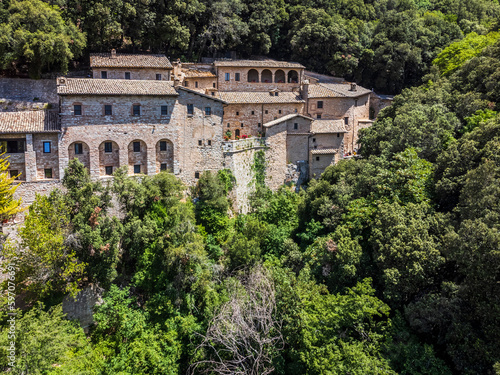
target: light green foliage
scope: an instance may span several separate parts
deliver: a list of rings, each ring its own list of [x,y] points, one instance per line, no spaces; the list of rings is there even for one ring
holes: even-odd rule
[[[72,229],[69,219],[68,208],[62,200],[56,196],[47,197],[38,195],[30,207],[24,225],[18,232],[21,240],[19,245],[9,243],[5,249],[6,260],[18,265],[18,269],[15,275],[19,291],[27,292],[30,298],[34,300],[45,297],[55,292],[67,292],[75,296],[80,287],[86,265],[79,260],[75,253],[67,243],[67,239]]]
[[[433,64],[439,67],[442,74],[446,76],[451,74],[463,65],[467,61],[481,53],[484,48],[497,42],[500,38],[500,32],[492,32],[486,35],[479,35],[473,31],[463,39],[459,41],[452,43],[448,46],[434,59]]]
[[[81,374],[98,374],[91,369],[103,360],[93,355],[93,363],[86,359],[92,356],[89,343],[85,337],[83,330],[74,323],[65,319],[60,304],[45,312],[42,304],[24,313],[18,312],[16,319],[16,336],[15,340],[16,356],[15,364],[9,373],[18,375],[25,374],[32,374],[39,375],[52,373],[61,374],[75,374],[71,370],[78,367],[82,360],[90,367],[81,368]],[[6,349],[11,345],[8,336],[9,323],[4,321],[0,331],[0,368],[5,369],[9,367]]]
[[[461,128],[461,133],[466,133],[471,131],[477,127],[482,123],[486,122],[488,120],[497,116],[498,114],[497,112],[487,109],[483,110],[480,110],[476,111],[473,115],[465,118],[466,124],[462,130]]]
[[[14,199],[14,194],[18,186],[13,184],[15,180],[15,176],[9,177],[7,170],[9,165],[8,159],[2,157],[0,160],[0,219],[2,222],[11,218],[21,211],[20,205],[21,203],[21,199]]]
[[[8,67],[12,62],[27,63],[32,77],[38,78],[43,69],[51,69],[55,67],[66,73],[70,61],[80,55],[86,43],[85,37],[72,22],[63,20],[58,9],[40,0],[13,0],[8,10],[10,14],[5,23],[0,24],[1,36],[0,40],[1,62],[4,68]]]

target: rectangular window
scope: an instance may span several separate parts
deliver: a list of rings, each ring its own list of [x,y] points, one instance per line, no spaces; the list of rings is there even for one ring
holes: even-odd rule
[[[167,151],[167,142],[165,141],[160,141],[160,151]]]
[[[198,88],[198,81],[195,81],[195,88]]]
[[[237,116],[239,116],[239,112],[237,110],[236,115]]]
[[[235,73],[235,81],[240,81],[240,73]]]
[[[230,81],[230,73],[225,73],[225,81]]]
[[[74,148],[75,146],[75,154],[83,154],[83,147],[82,143],[75,143]]]
[[[317,114],[317,119],[321,119],[321,114]]]
[[[160,74],[156,74],[156,80],[160,80],[161,82],[162,78],[162,75]]]
[[[134,174],[140,174],[141,172],[141,165],[134,165]]]
[[[206,116],[210,116],[211,114],[211,107],[205,107],[205,114]]]
[[[19,171],[17,170],[10,170],[9,173],[9,177],[12,178],[18,179]]]
[[[216,84],[217,83],[213,82],[213,88],[216,88]]]
[[[230,128],[230,123],[227,123],[227,128]]]
[[[245,124],[241,123],[241,128],[245,127],[244,126],[244,125]]]
[[[161,165],[160,163],[160,171],[167,171],[167,165],[166,163],[162,163]]]
[[[53,178],[52,173],[52,169],[44,169],[44,174],[46,179],[50,179]]]
[[[337,137],[340,137],[340,133],[337,133]]]
[[[282,110],[279,110],[279,114],[282,114]]]
[[[140,116],[141,112],[141,106],[139,105],[133,105],[133,116]]]
[[[20,153],[25,152],[25,140],[5,140],[0,142],[1,146],[1,152],[14,153]]]
[[[105,142],[104,147],[105,154],[106,153],[111,153],[112,151],[112,142]]]
[[[215,92],[211,92],[211,95],[214,96],[215,96]]]
[[[200,175],[200,173],[199,172],[195,172],[195,179],[199,179]]]
[[[297,130],[298,128],[298,123],[294,123],[294,130]]]
[[[133,152],[140,152],[141,150],[141,145],[139,141],[135,141],[137,142],[133,142]]]
[[[164,116],[168,115],[168,106],[164,105],[162,105],[161,108],[161,115]]]
[[[349,118],[348,117],[344,117],[344,121],[345,125],[348,125],[349,121]]]
[[[265,114],[268,114],[268,110],[265,110]]]
[[[256,113],[253,111],[251,111],[251,114],[254,115]]]
[[[129,72],[125,72],[125,78],[126,80],[130,80],[131,78],[131,73]]]
[[[323,107],[323,101],[318,101],[317,103],[317,107],[318,109],[322,109]]]
[[[111,166],[105,166],[105,174],[108,175],[112,175],[113,173],[113,167]]]
[[[184,81],[184,87],[188,87],[188,81]]]
[[[261,123],[258,123],[258,128],[262,127],[261,126]]]
[[[104,108],[104,114],[107,115],[107,116],[112,115],[112,105],[105,105]]]
[[[312,141],[315,142],[316,142],[316,138],[313,138]]]
[[[43,144],[43,153],[51,153],[51,142],[49,141],[44,141]]]
[[[194,113],[194,105],[192,104],[187,104],[187,114],[189,115],[193,115]]]
[[[203,144],[202,140],[198,140],[198,146],[202,146]]]
[[[212,144],[211,140],[208,140],[207,143],[208,146],[211,146]]]
[[[74,115],[82,115],[82,106],[78,104],[74,105]]]
[[[320,157],[318,155],[316,158],[316,161],[319,161],[320,159]]]
[[[107,79],[107,71],[101,71],[101,79]]]

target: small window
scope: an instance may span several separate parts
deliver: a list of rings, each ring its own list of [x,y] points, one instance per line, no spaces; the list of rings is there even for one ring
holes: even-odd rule
[[[230,128],[230,123],[227,123],[227,128]]]
[[[194,105],[192,104],[187,104],[187,114],[189,115],[193,115],[194,113]]]
[[[195,88],[198,88],[198,81],[195,81]]]
[[[244,126],[244,125],[245,124],[241,123],[241,128],[245,127]]]
[[[162,79],[162,75],[160,74],[156,74],[156,80],[157,80],[161,81]]]
[[[213,88],[216,88],[216,83],[214,81],[213,86]]]
[[[261,123],[258,123],[258,128],[262,127],[261,126]]]
[[[279,110],[279,114],[282,114],[282,110]]]
[[[316,161],[319,161],[320,159],[320,157],[318,155],[316,158]]]
[[[101,79],[107,79],[107,71],[101,71]]]
[[[344,121],[345,125],[348,125],[349,121],[349,118],[348,117],[344,117]]]
[[[298,111],[296,107],[294,111],[296,114]]]
[[[202,146],[203,145],[203,141],[202,140],[198,140],[198,146]]]
[[[254,115],[256,113],[253,111],[251,111],[251,114]]]
[[[321,119],[321,114],[317,114],[317,119]]]
[[[133,152],[140,152],[141,150],[141,146],[140,142],[136,141],[137,142],[133,142]]]
[[[43,153],[51,153],[51,143],[50,141],[47,141],[43,142]]]
[[[133,116],[140,116],[141,114],[141,106],[138,104],[134,105],[133,106]]]
[[[212,145],[212,141],[210,140],[208,140],[207,143],[208,146],[211,146]]]
[[[238,137],[240,136],[240,131],[241,130],[237,129],[235,131],[235,136]]]
[[[268,110],[265,110],[265,114],[268,114]]]
[[[125,72],[125,78],[126,80],[130,80],[131,78],[131,73],[129,72]]]
[[[51,179],[53,178],[52,169],[48,168],[50,169],[44,169],[44,175],[46,179]]]
[[[236,115],[237,116],[239,116],[239,112],[237,110]]]
[[[112,106],[110,105],[105,105],[104,108],[104,114],[108,116],[108,115],[112,115]]]
[[[188,87],[189,85],[188,86],[188,82],[186,79],[184,82],[184,87]]]
[[[298,128],[298,123],[294,123],[294,130],[297,130]]]
[[[105,166],[105,174],[108,175],[112,175],[113,173],[113,167],[111,166]]]
[[[112,151],[112,142],[105,142],[104,147],[105,154],[106,153],[111,153]]]
[[[358,99],[355,99],[355,106],[358,106]]]
[[[240,73],[235,73],[235,81],[240,81]]]
[[[13,178],[18,179],[19,171],[17,170],[10,170],[9,173],[10,178]]]
[[[214,96],[215,96],[215,92],[211,92],[211,95]]]
[[[317,107],[318,109],[322,109],[323,107],[323,101],[318,101],[317,103]]]
[[[199,172],[195,172],[195,179],[199,179],[200,175],[200,173]]]
[[[83,154],[83,144],[81,143],[75,143],[74,148],[75,146],[75,154]]]
[[[134,165],[134,174],[140,174],[141,172],[141,165]]]
[[[279,94],[279,92],[277,91],[273,94],[277,97]]]
[[[160,166],[160,171],[167,171],[167,164],[165,163],[161,163]]]
[[[160,151],[167,151],[167,142],[165,141],[160,141]]]
[[[164,116],[168,115],[168,106],[164,105],[162,105],[161,108],[161,115]]]
[[[225,73],[225,81],[230,81],[230,73]]]
[[[340,133],[337,133],[337,137],[340,137]]]
[[[78,104],[75,104],[74,107],[74,115],[78,115],[76,116],[82,115],[82,105]]]
[[[205,107],[205,114],[206,116],[210,116],[211,114],[211,107]]]
[[[314,138],[312,139],[313,143],[316,142],[316,138]]]

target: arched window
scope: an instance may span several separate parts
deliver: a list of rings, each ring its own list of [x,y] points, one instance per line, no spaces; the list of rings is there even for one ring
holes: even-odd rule
[[[272,83],[272,74],[270,70],[266,69],[262,71],[261,76],[261,82],[268,83]]]
[[[235,137],[239,137],[240,135],[240,131],[241,130],[237,129],[235,131]]]
[[[285,83],[286,81],[285,75],[284,71],[280,69],[275,72],[275,83]]]
[[[253,69],[250,69],[248,73],[248,82],[255,82],[255,83],[259,82],[259,75],[257,70]]]
[[[292,70],[288,72],[288,83],[298,83],[298,73],[294,70]]]

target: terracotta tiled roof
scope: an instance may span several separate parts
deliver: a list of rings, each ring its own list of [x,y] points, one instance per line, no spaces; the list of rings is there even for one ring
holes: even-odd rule
[[[105,79],[69,78],[59,78],[58,81],[57,93],[60,95],[138,95],[161,96],[173,95],[177,96],[178,94],[174,88],[172,82],[168,81],[144,80],[127,80]],[[60,84],[62,80],[66,80],[64,84]]]
[[[198,70],[190,69],[184,69],[181,71],[185,74],[185,78],[215,78],[216,76],[215,74],[209,71]]]
[[[173,68],[169,60],[165,55],[155,54],[122,54],[118,53],[112,58],[110,53],[96,53],[90,55],[90,66],[93,68],[152,68],[171,69]]]
[[[238,103],[303,103],[304,101],[298,94],[290,92],[280,92],[278,96],[272,95],[268,92],[255,92],[220,92],[219,94],[221,99],[231,104]]]
[[[316,133],[345,133],[347,132],[344,127],[343,120],[328,120],[314,120],[311,125],[311,132]]]
[[[354,91],[351,90],[351,83],[334,84],[336,83],[319,83],[315,84],[309,85],[309,98],[317,98],[340,97],[357,97],[371,93],[371,90],[366,89],[360,86],[356,86],[356,90]]]
[[[38,133],[59,132],[60,128],[59,117],[57,111],[42,111],[5,112],[0,112],[0,133]]]
[[[281,123],[288,120],[292,119],[296,117],[302,117],[310,120],[314,120],[312,118],[299,114],[288,114],[290,115],[286,115],[275,120],[273,120],[263,124],[264,127],[270,127]]]
[[[339,152],[339,151],[340,150],[331,148],[329,149],[316,149],[311,151],[311,154],[315,155],[328,154],[335,154]]]
[[[283,68],[289,68],[304,69],[305,67],[298,63],[294,62],[290,62],[271,60],[222,60],[216,61],[214,63],[215,66],[238,67],[246,67],[250,68],[254,67],[258,68],[262,67]]]

